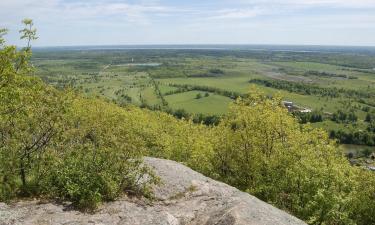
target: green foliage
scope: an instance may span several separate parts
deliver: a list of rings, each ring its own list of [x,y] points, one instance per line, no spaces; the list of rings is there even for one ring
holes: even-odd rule
[[[94,210],[101,202],[115,199],[125,192],[150,196],[150,186],[158,181],[150,169],[142,164],[141,156],[146,155],[166,158],[181,162],[207,175],[231,184],[299,217],[311,224],[356,224],[361,225],[374,224],[375,204],[375,174],[352,166],[339,151],[335,143],[329,139],[327,133],[322,130],[299,124],[296,118],[290,115],[282,104],[281,98],[275,94],[272,98],[257,90],[245,95],[232,104],[227,115],[220,119],[216,117],[212,119],[217,126],[208,126],[193,123],[185,111],[177,112],[183,119],[179,120],[167,114],[129,106],[120,107],[100,99],[84,98],[68,90],[58,91],[32,76],[32,68],[29,63],[30,47],[19,51],[13,46],[3,46],[0,52],[0,200],[5,201],[22,196],[37,196],[72,201],[79,209]],[[204,86],[185,85],[177,87],[239,97],[236,93]],[[25,20],[24,37],[28,40],[36,39],[31,20]],[[299,86],[286,86],[302,90]],[[199,115],[197,121],[206,120]],[[161,96],[161,90],[157,86],[156,90]]]
[[[341,96],[347,97],[366,98],[370,98],[375,96],[373,93],[367,91],[357,90],[353,90],[333,87],[333,88],[326,87],[322,87],[312,84],[307,84],[288,81],[282,80],[273,80],[257,79],[253,79],[248,82],[251,83],[282,90],[286,90],[290,92],[297,93],[304,95],[313,95],[325,97],[337,98]]]
[[[308,71],[303,75],[308,76],[313,76],[326,77],[330,78],[334,77],[350,79],[358,79],[358,77],[345,75],[343,74],[330,73],[326,72],[312,71]]]
[[[298,118],[300,123],[305,124],[309,122],[312,123],[322,122],[324,118],[323,113],[319,111],[315,111],[307,113],[300,112],[296,111],[297,112],[293,112],[293,115],[297,117]]]
[[[36,35],[37,30],[34,28],[33,27],[34,24],[32,20],[30,19],[26,19],[22,20],[22,22],[25,26],[25,28],[19,31],[21,34],[21,39],[26,39],[27,41],[27,47],[25,48],[30,48],[31,46],[31,41],[36,40],[38,37]]]
[[[347,112],[340,110],[339,110],[333,114],[331,120],[340,123],[353,123],[357,121],[358,119],[358,118],[354,112],[354,111],[350,110],[352,111]]]
[[[52,194],[61,198],[71,200],[80,208],[94,208],[102,201],[114,200],[124,192],[130,192],[138,195],[142,194],[146,195],[150,195],[148,188],[149,183],[157,182],[151,170],[144,166],[140,158],[144,153],[145,149],[143,140],[140,139],[132,129],[134,121],[131,120],[130,112],[125,111],[111,104],[91,99],[76,99],[72,104],[71,113],[67,114],[69,121],[67,125],[71,128],[65,131],[62,137],[61,149],[58,152],[60,159],[50,169],[50,173],[47,175],[48,179],[47,190],[53,190]],[[150,179],[142,183],[139,179],[143,179],[146,174]],[[53,185],[50,188],[48,184]]]
[[[0,47],[2,47],[4,45],[5,41],[3,37],[3,36],[7,34],[8,30],[3,28],[1,29],[0,30]]]
[[[368,128],[368,131],[362,130],[351,130],[353,129],[347,130],[340,130],[342,129],[336,130],[331,130],[330,133],[330,137],[333,138],[338,139],[340,143],[345,144],[354,144],[371,146],[375,146],[375,135],[371,127],[371,123]]]
[[[282,106],[280,98],[270,99],[257,94],[251,94],[248,98],[240,100],[232,107],[229,114],[215,130],[218,141],[215,145],[212,165],[213,176],[233,185],[290,212],[311,224],[373,224],[373,217],[365,213],[359,222],[355,207],[364,210],[361,203],[356,200],[361,195],[369,203],[374,204],[374,200],[370,193],[372,187],[366,188],[362,186],[363,182],[375,179],[374,174],[365,172],[351,166],[328,138],[327,134],[321,130],[313,129],[309,126],[301,127],[287,112]],[[362,173],[367,174],[366,181],[361,180]],[[367,190],[359,191],[359,186]]]
[[[374,119],[375,121],[375,118],[372,118],[375,116],[373,114],[367,113],[365,118],[365,122],[369,122],[370,124]]]
[[[363,183],[369,184],[375,180],[374,174],[351,166],[347,160],[323,130],[314,129],[307,125],[301,126],[295,118],[291,116],[283,106],[280,97],[270,98],[261,93],[255,91],[231,106],[228,115],[224,116],[217,126],[209,128],[191,124],[189,121],[178,121],[162,113],[158,114],[148,114],[147,118],[139,117],[138,121],[144,120],[148,121],[147,126],[140,127],[140,134],[148,143],[149,155],[171,159],[182,162],[196,170],[237,187],[254,195],[259,198],[291,213],[311,224],[372,224],[374,220],[370,213],[374,210],[373,187],[366,187]]]
[[[32,69],[28,61],[31,51],[29,47],[20,51],[13,46],[5,46],[0,52],[0,138],[0,201],[6,201],[18,196],[29,196],[33,195],[59,198],[71,201],[78,207],[84,209],[95,209],[100,202],[115,199],[125,191],[137,194],[150,195],[149,185],[158,181],[151,171],[142,164],[141,157],[145,151],[145,144],[132,129],[134,121],[130,120],[131,114],[111,104],[97,100],[80,98],[68,90],[64,91],[59,91],[52,87],[46,85],[39,79],[31,76]],[[35,40],[35,33],[30,19],[23,22],[30,27],[23,31],[27,40]]]

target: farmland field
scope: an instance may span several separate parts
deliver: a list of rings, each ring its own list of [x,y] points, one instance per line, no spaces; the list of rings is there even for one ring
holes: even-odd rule
[[[342,144],[354,144],[362,146],[375,146],[375,131],[372,127],[375,120],[375,49],[343,49],[334,52],[326,49],[311,51],[273,51],[271,47],[265,50],[231,49],[122,49],[115,50],[81,49],[36,49],[32,60],[38,75],[47,82],[61,88],[72,87],[90,96],[100,96],[121,104],[133,104],[155,110],[163,110],[173,114],[177,111],[184,116],[202,115],[207,116],[220,116],[226,113],[230,103],[240,96],[255,88],[270,96],[280,94],[284,100],[293,103],[293,113],[305,123],[310,121],[313,126],[327,130],[333,138],[337,138]],[[318,121],[305,114],[297,114],[302,110],[318,115]]]

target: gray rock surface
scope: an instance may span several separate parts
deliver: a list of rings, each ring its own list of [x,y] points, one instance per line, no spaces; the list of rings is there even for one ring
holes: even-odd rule
[[[51,203],[42,203],[37,200],[20,202],[9,205],[0,202],[0,225],[81,225],[85,224],[92,225],[209,225],[301,225],[306,223],[272,206],[234,188],[206,177],[178,163],[167,160],[151,158],[145,158],[145,163],[155,168],[155,172],[162,180],[163,184],[155,188],[156,201],[150,202],[139,199],[123,198],[113,202],[103,204],[95,214],[87,214],[72,210],[62,205]]]

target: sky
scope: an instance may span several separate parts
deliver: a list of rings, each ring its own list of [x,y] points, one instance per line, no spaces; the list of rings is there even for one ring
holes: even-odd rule
[[[332,45],[375,46],[375,0],[183,0],[33,0],[0,0],[0,27],[9,28],[8,43],[21,46],[25,43],[19,40],[19,31],[22,27],[21,20],[25,18],[32,18],[40,36],[33,46],[111,45],[178,44],[275,44],[298,45]]]

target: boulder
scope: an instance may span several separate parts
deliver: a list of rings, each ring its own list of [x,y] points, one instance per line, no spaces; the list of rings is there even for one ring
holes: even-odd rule
[[[74,210],[67,205],[50,202],[46,203],[38,200],[21,201],[11,204],[0,203],[0,225],[101,225],[225,225],[304,225],[304,222],[250,195],[230,186],[206,177],[177,162],[147,157],[144,162],[153,168],[163,183],[154,188],[155,200],[151,201],[144,199],[124,197],[113,202],[104,203],[95,213],[85,213]]]

